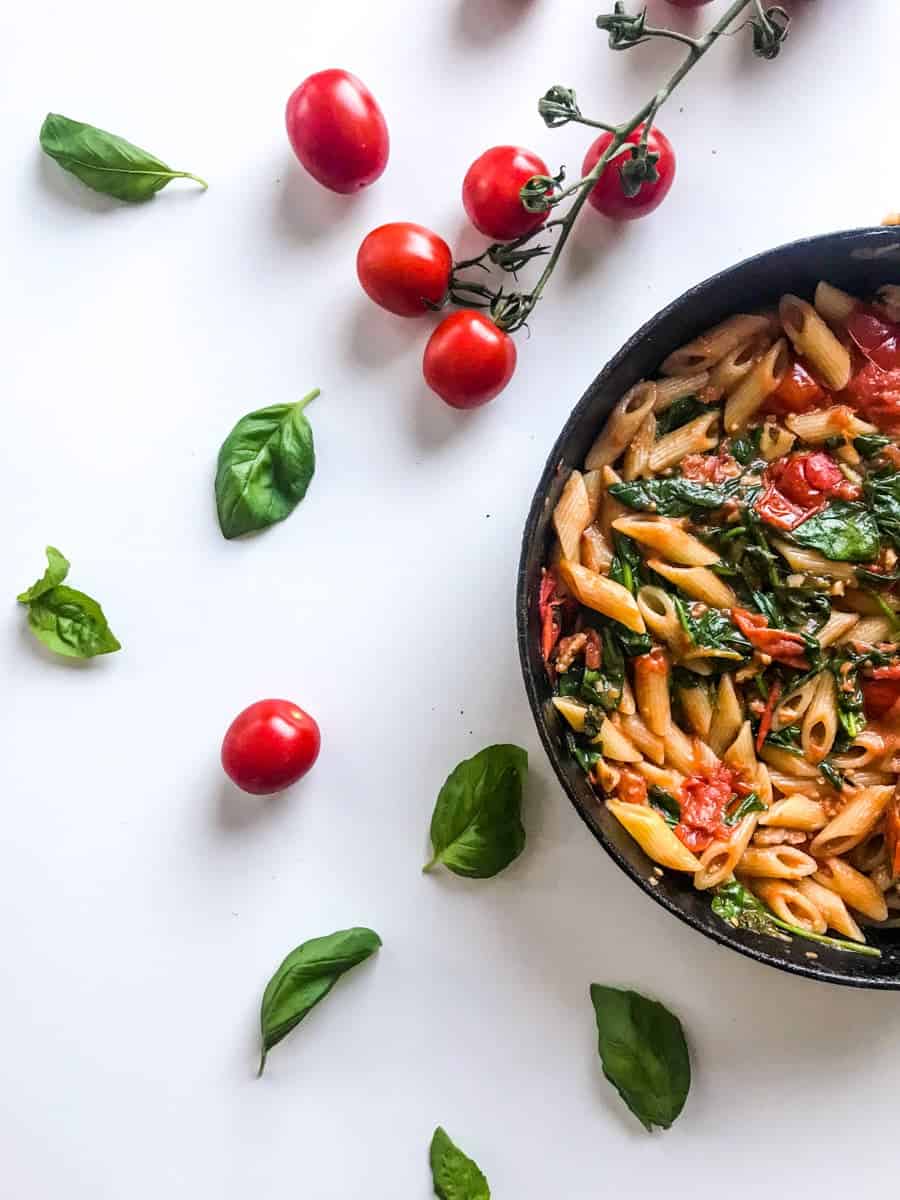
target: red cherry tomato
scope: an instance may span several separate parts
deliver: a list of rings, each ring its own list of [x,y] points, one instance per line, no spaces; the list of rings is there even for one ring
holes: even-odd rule
[[[672,145],[660,130],[653,126],[648,136],[648,150],[659,155],[656,166],[659,177],[657,181],[643,183],[635,196],[626,196],[622,188],[621,168],[631,155],[626,149],[612,159],[591,191],[588,198],[593,207],[607,217],[617,220],[628,220],[643,217],[656,209],[670,190],[675,174],[676,159]],[[582,175],[586,175],[596,164],[613,139],[612,133],[603,132],[588,149],[582,167]],[[625,145],[638,145],[643,127],[641,124],[625,138]]]
[[[447,293],[452,267],[452,256],[448,245],[437,235],[423,226],[405,222],[397,222],[378,227],[367,235],[360,247],[357,257],[357,273],[363,289],[373,301],[392,313],[406,317],[419,316],[441,303]]]
[[[277,792],[293,784],[309,771],[317,759],[320,748],[320,731],[315,719],[291,702],[279,699],[267,699],[252,704],[236,717],[227,731],[222,745],[221,759],[224,770],[238,787],[251,794],[266,795]]]
[[[503,390],[514,373],[517,356],[513,339],[484,314],[473,310],[460,310],[444,318],[431,335],[424,352],[423,371],[426,382],[449,406],[460,409],[471,409],[487,403]]]
[[[382,112],[368,88],[356,77],[344,70],[330,69],[311,75],[299,85],[289,98],[286,109],[287,132],[294,151],[302,165],[322,185],[337,193],[352,193],[373,183],[384,171],[389,155],[389,134]]]
[[[900,679],[892,678],[863,680],[862,688],[865,712],[870,719],[877,720],[885,716],[894,705],[900,697]]]
[[[786,373],[777,389],[768,397],[763,410],[781,414],[788,413],[804,413],[826,402],[825,392],[799,361],[794,360],[790,370]]]
[[[513,239],[537,229],[547,218],[547,212],[530,213],[522,204],[519,190],[533,175],[549,175],[547,166],[538,156],[523,148],[512,146],[497,146],[488,150],[472,163],[465,176],[462,194],[464,207],[469,218],[477,230],[491,239],[502,241]]]

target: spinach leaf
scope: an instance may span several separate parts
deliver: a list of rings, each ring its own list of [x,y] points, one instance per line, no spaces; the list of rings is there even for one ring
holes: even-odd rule
[[[864,944],[814,933],[783,921],[770,912],[762,902],[740,883],[733,879],[726,883],[719,885],[713,895],[711,906],[713,912],[732,927],[770,936],[789,941],[786,933],[809,941],[869,957],[881,957],[881,953],[877,948]]]
[[[42,577],[17,597],[19,602],[28,605],[28,624],[37,639],[54,652],[67,657],[88,658],[117,651],[122,647],[110,629],[100,604],[84,593],[62,583],[67,576],[70,564],[62,554],[53,547],[46,547],[48,565]]]
[[[832,787],[839,791],[843,790],[844,782],[844,776],[833,764],[826,759],[822,761],[818,764],[818,769],[822,775]]]
[[[730,439],[729,452],[740,464],[746,466],[750,464],[758,454],[762,431],[762,426],[757,426],[739,437]]]
[[[268,1052],[299,1024],[328,993],[340,976],[372,955],[382,944],[378,934],[365,927],[344,930],[303,943],[287,956],[271,978],[263,995],[260,1018],[262,1049],[258,1075],[263,1073]]]
[[[792,725],[769,733],[765,739],[765,744],[770,745],[796,756],[802,756],[803,752],[800,740],[800,730],[798,726]]]
[[[160,160],[124,139],[101,129],[52,113],[45,118],[40,133],[40,145],[44,152],[93,190],[125,201],[136,202],[146,201],[175,178],[191,179],[207,188],[206,182],[191,173],[173,170]]]
[[[865,656],[855,655],[852,650],[840,648],[832,657],[828,665],[835,679],[836,708],[841,727],[849,740],[853,739],[866,728],[867,721],[864,712],[864,701],[859,676],[860,660],[865,661]]]
[[[886,469],[870,475],[864,483],[864,495],[871,514],[882,535],[891,541],[896,547],[900,547],[900,472],[892,469]]]
[[[558,689],[560,695],[574,697],[591,706],[598,706],[606,712],[616,711],[621,703],[625,677],[625,671],[623,650],[609,627],[604,627],[599,631],[602,642],[602,663],[598,670],[574,664],[559,680]]]
[[[727,827],[733,827],[740,823],[747,815],[753,812],[765,811],[766,806],[755,792],[752,792],[742,798],[738,804],[731,811],[724,813],[723,822]]]
[[[752,648],[749,642],[731,621],[729,616],[721,610],[709,608],[698,618],[693,617],[682,599],[676,596],[674,603],[681,625],[693,645],[697,647],[725,650],[736,655],[740,659],[752,656]]]
[[[648,804],[661,815],[669,826],[673,829],[680,821],[681,811],[679,802],[671,793],[656,785],[651,785],[648,791]]]
[[[428,871],[441,862],[456,874],[471,878],[486,878],[495,875],[518,857],[525,845],[525,833],[521,821],[522,786],[527,770],[527,752],[516,745],[491,745],[458,765],[445,782],[438,796],[431,823],[432,858],[422,870]]]
[[[46,553],[48,564],[42,577],[29,588],[17,596],[17,602],[28,604],[62,583],[67,576],[70,568],[70,563],[57,549],[51,546],[46,546]]]
[[[252,412],[240,419],[226,439],[219,452],[215,488],[218,516],[223,535],[229,539],[251,531],[260,530],[286,518],[304,497],[314,472],[315,458],[312,431],[304,412],[305,407],[320,394],[317,388],[298,402],[290,405],[275,405]]]
[[[488,1182],[476,1163],[465,1155],[452,1141],[442,1127],[438,1127],[433,1136],[430,1147],[430,1161],[435,1195],[442,1200],[491,1200]]]
[[[602,756],[599,749],[589,745],[584,745],[577,740],[573,732],[568,731],[566,735],[567,748],[584,772],[589,775]]]
[[[656,435],[660,437],[683,425],[716,407],[705,404],[695,395],[689,395],[677,398],[667,410],[657,416]]]
[[[862,457],[866,459],[874,457],[892,441],[889,437],[878,434],[864,434],[853,438],[853,446]]]
[[[817,550],[831,561],[861,562],[870,561],[877,557],[881,548],[879,530],[874,518],[863,505],[841,500],[831,501],[822,511],[809,517],[793,530],[790,536],[799,545]]]
[[[613,537],[615,553],[610,566],[609,576],[633,594],[636,594],[641,581],[641,575],[643,567],[643,560],[634,540],[613,529]]]
[[[671,516],[689,516],[699,511],[719,509],[733,494],[739,481],[730,481],[724,484],[711,484],[699,482],[680,477],[660,477],[651,479],[611,484],[608,493],[630,508]]]
[[[633,991],[595,984],[591,984],[590,993],[595,1013],[599,1038],[598,1047],[605,1077],[612,1083],[628,1107],[650,1133],[655,1126],[669,1128],[682,1110],[690,1088],[691,1072],[688,1050],[681,1024],[664,1006]]]

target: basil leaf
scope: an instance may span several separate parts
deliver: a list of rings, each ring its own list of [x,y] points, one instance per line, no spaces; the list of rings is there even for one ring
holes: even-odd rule
[[[215,485],[218,518],[223,535],[230,539],[245,533],[262,529],[286,518],[304,497],[314,472],[315,458],[312,431],[304,412],[305,407],[320,394],[316,388],[300,401],[289,405],[275,405],[252,412],[240,419],[226,439],[219,452]]]
[[[111,631],[100,605],[84,593],[62,584],[70,568],[68,560],[54,547],[46,547],[48,565],[43,576],[17,598],[19,602],[27,605],[29,625],[35,637],[55,653],[68,657],[87,658],[117,651],[122,647]]]
[[[639,586],[643,564],[643,560],[633,539],[613,530],[613,537],[615,553],[610,565],[609,577],[620,584],[633,594],[636,595]]]
[[[566,735],[566,742],[569,751],[586,774],[590,775],[594,767],[602,757],[601,751],[589,745],[585,746],[578,742],[572,732],[568,731]]]
[[[754,460],[758,453],[762,432],[762,426],[757,426],[738,437],[730,439],[729,452],[742,466],[747,466]]]
[[[442,1200],[490,1200],[490,1190],[487,1180],[475,1162],[464,1154],[452,1141],[443,1129],[439,1127],[435,1130],[430,1147],[430,1161],[435,1195]]]
[[[633,991],[592,984],[590,993],[595,1012],[599,1038],[598,1046],[604,1073],[632,1112],[651,1133],[654,1126],[669,1128],[682,1110],[688,1094],[691,1078],[689,1054],[681,1024],[662,1004],[648,999]]]
[[[369,928],[357,927],[310,940],[300,945],[286,957],[270,980],[263,995],[260,1018],[262,1049],[258,1075],[263,1073],[268,1052],[296,1027],[329,992],[339,977],[372,955],[382,944],[378,935]]]
[[[844,775],[827,760],[821,761],[818,765],[818,769],[822,775],[833,788],[839,791],[843,790],[844,782]]]
[[[48,564],[42,577],[29,588],[21,593],[17,597],[18,602],[27,604],[62,583],[68,574],[70,567],[69,561],[55,547],[47,546],[46,553]]]
[[[803,750],[800,741],[800,730],[798,726],[792,725],[767,734],[765,744],[774,746],[796,756],[803,756]]]
[[[525,845],[525,833],[521,821],[522,786],[527,770],[527,752],[515,745],[491,745],[458,765],[445,782],[437,798],[430,829],[433,857],[422,870],[428,871],[440,862],[456,874],[471,878],[487,878],[495,875],[518,857]]]
[[[191,179],[207,188],[206,182],[191,173],[173,170],[163,162],[124,139],[101,129],[52,113],[45,118],[40,133],[40,144],[44,152],[93,190],[125,201],[136,202],[146,201],[175,178]]]
[[[878,434],[865,434],[857,436],[853,440],[853,446],[862,457],[867,459],[875,456],[891,442],[890,438],[886,436]]]
[[[628,507],[670,516],[690,516],[698,510],[712,510],[721,507],[732,495],[736,489],[737,480],[721,485],[703,483],[679,477],[672,477],[617,483],[608,488],[609,493]]]
[[[718,407],[704,404],[696,395],[691,394],[677,399],[662,413],[657,417],[656,432],[657,438],[661,437],[675,429],[680,427],[697,417]]]
[[[792,531],[791,538],[799,545],[817,550],[830,560],[854,562],[870,561],[877,557],[881,548],[879,532],[874,518],[863,505],[838,500],[830,503],[821,511],[809,517]]]

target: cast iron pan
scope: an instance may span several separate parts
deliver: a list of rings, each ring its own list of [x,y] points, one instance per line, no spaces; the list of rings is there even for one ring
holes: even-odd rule
[[[601,807],[576,763],[569,758],[561,741],[561,721],[550,703],[551,692],[539,653],[538,588],[551,534],[550,517],[569,471],[582,465],[588,449],[614,403],[640,378],[654,376],[661,361],[670,351],[731,314],[771,304],[786,291],[810,298],[820,278],[853,293],[866,295],[882,284],[900,282],[900,228],[875,228],[829,234],[790,243],[741,262],[694,287],[647,322],[604,367],[574,409],[555,444],[540,479],[525,526],[517,584],[517,624],[520,658],[532,713],[554,770],[585,824],[618,865],[655,901],[704,935],[762,963],[817,980],[866,988],[900,989],[900,930],[867,929],[867,939],[882,950],[881,959],[857,956],[797,938],[787,942],[731,928],[711,912],[709,896],[693,889],[689,877],[668,871],[652,886],[652,863],[616,820]]]

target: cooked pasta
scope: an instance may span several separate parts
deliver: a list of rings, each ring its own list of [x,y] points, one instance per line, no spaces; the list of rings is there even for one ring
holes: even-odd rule
[[[811,302],[791,293],[766,312],[735,315],[667,356],[657,379],[639,380],[617,404],[579,470],[571,471],[558,494],[538,606],[542,654],[553,686],[555,718],[609,813],[638,842],[652,863],[691,874],[694,886],[713,895],[717,915],[749,929],[833,936],[833,944],[858,950],[862,935],[854,914],[876,924],[900,908],[900,410],[900,292],[860,300],[823,280]]]

